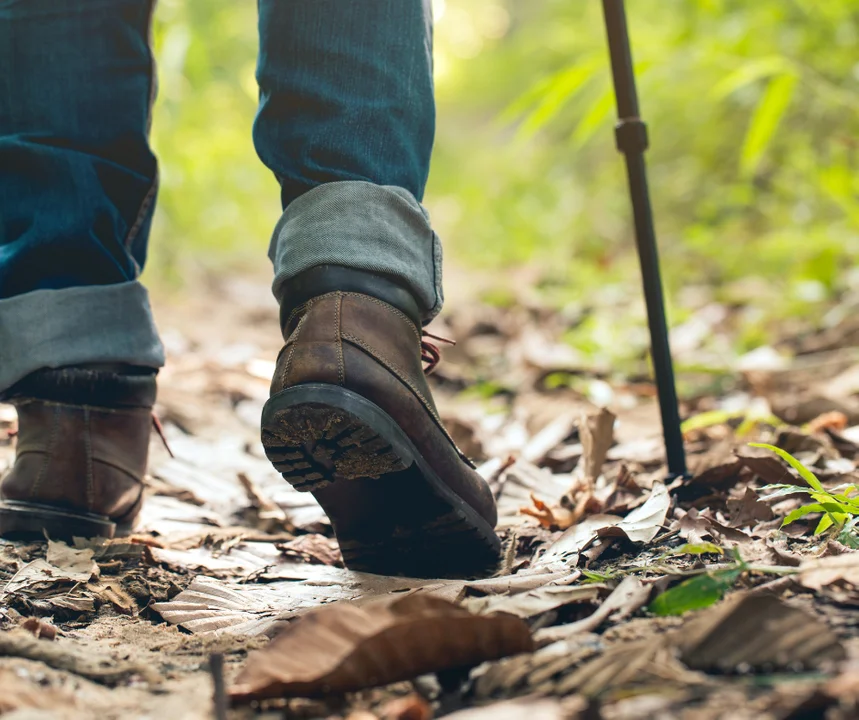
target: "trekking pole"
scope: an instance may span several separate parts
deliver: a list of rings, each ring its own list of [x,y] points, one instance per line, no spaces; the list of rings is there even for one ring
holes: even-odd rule
[[[640,261],[651,342],[651,353],[660,407],[668,469],[671,476],[683,476],[687,471],[668,333],[656,240],[647,181],[644,153],[648,146],[647,128],[640,117],[630,45],[628,34],[624,0],[602,0],[607,32],[618,115],[616,130],[616,146],[625,157],[634,218],[637,249]]]

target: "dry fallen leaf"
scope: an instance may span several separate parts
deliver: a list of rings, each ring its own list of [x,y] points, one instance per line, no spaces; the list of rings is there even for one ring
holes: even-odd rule
[[[609,449],[613,443],[613,430],[617,417],[607,409],[602,408],[597,413],[585,416],[579,426],[579,433],[583,449],[582,458],[582,464],[585,479],[593,484],[599,476]]]
[[[596,605],[600,596],[606,592],[606,585],[594,584],[570,586],[547,586],[511,595],[499,595],[466,599],[460,604],[470,611],[479,614],[488,614],[500,612],[527,619],[555,609],[574,604]]]
[[[845,583],[859,588],[859,553],[852,552],[844,554],[807,560],[799,566],[799,581],[805,587],[813,590],[817,590],[835,583]]]
[[[278,543],[277,547],[285,556],[299,559],[309,563],[317,563],[332,566],[343,567],[343,559],[336,540],[320,534],[312,533],[310,534],[300,535],[285,543]]]
[[[7,594],[22,593],[37,595],[63,585],[85,583],[98,573],[98,567],[93,561],[93,551],[89,549],[77,550],[59,542],[49,541],[46,559],[38,558],[21,567],[0,591],[0,598]]]
[[[520,508],[520,513],[537,519],[541,526],[550,529],[558,528],[564,530],[571,526],[574,521],[574,513],[562,507],[551,507],[541,500],[532,492],[530,496],[533,505]]]
[[[631,512],[624,518],[612,515],[594,515],[586,518],[580,523],[569,528],[550,546],[536,564],[544,565],[556,562],[568,562],[574,565],[577,561],[578,554],[599,537],[625,537],[635,543],[647,543],[653,540],[664,525],[671,501],[667,488],[661,484],[655,484],[650,495],[645,503]]]
[[[49,641],[55,640],[58,631],[56,627],[50,623],[37,617],[31,617],[24,620],[19,624],[21,628],[30,632],[37,638]]]
[[[570,638],[576,635],[594,631],[612,616],[622,619],[633,613],[646,604],[651,594],[652,586],[646,585],[637,578],[630,576],[625,578],[605,600],[594,613],[587,617],[574,623],[541,629],[536,632],[534,636],[535,642],[541,647]]]
[[[481,662],[533,650],[533,642],[527,625],[520,619],[509,615],[477,616],[449,602],[423,594],[412,594],[356,606],[350,603],[340,603],[311,612],[286,627],[267,648],[251,655],[230,692],[234,699],[244,701],[269,697],[298,696],[309,697],[349,692],[409,679],[425,673],[457,667],[469,667]]]
[[[742,498],[731,498],[727,500],[727,507],[731,517],[731,524],[734,528],[751,527],[760,522],[773,520],[774,514],[770,506],[760,500],[758,494],[751,488],[746,488]]]
[[[779,669],[816,668],[826,661],[840,661],[846,657],[845,649],[832,631],[825,623],[804,611],[791,606],[772,594],[737,593],[719,605],[705,611],[685,624],[670,640],[679,647],[682,661],[693,669],[720,672],[734,672],[765,667]]]
[[[381,708],[380,712],[382,720],[431,720],[434,714],[432,708],[424,698],[417,694],[411,694],[404,697],[396,698],[388,702]]]
[[[836,431],[844,430],[848,424],[848,418],[846,414],[837,410],[823,413],[807,423],[806,429],[808,433],[817,433],[828,429]]]

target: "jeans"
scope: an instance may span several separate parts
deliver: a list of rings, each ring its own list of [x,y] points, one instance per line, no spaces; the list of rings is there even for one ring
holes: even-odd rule
[[[145,290],[138,279],[144,263],[158,183],[157,162],[147,142],[156,82],[149,38],[154,0],[0,0],[0,392],[36,369],[106,361],[158,368],[165,361]],[[252,134],[257,152],[279,181],[284,212],[275,228],[269,252],[275,271],[273,290],[279,300],[293,276],[318,264],[334,264],[388,274],[412,291],[428,321],[441,307],[441,248],[421,202],[427,178],[435,123],[432,77],[430,0],[259,0],[260,49],[258,67],[260,103]]]

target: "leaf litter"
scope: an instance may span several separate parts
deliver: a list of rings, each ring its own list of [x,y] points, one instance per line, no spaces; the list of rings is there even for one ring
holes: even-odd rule
[[[817,372],[814,345],[793,366],[745,370],[727,395],[693,394],[682,406],[691,477],[666,480],[652,387],[592,372],[553,339],[564,333],[566,319],[558,313],[466,305],[443,320],[460,344],[433,377],[441,415],[497,494],[505,557],[495,577],[456,579],[389,578],[345,571],[326,518],[310,495],[297,493],[271,470],[259,446],[256,420],[267,393],[271,358],[277,354],[276,307],[226,283],[206,305],[175,314],[173,337],[182,337],[161,377],[160,412],[175,459],[153,444],[145,514],[133,536],[109,541],[0,542],[0,679],[10,689],[4,709],[50,709],[69,717],[139,713],[209,717],[211,689],[207,668],[211,653],[224,655],[226,677],[236,699],[263,698],[241,712],[285,711],[332,718],[491,717],[686,717],[693,701],[699,719],[718,718],[743,703],[758,717],[789,717],[805,708],[836,712],[859,698],[859,626],[849,614],[859,605],[859,571],[851,518],[853,486],[859,484],[859,416],[837,408],[859,406],[859,384],[851,379],[854,355],[840,364],[838,382]],[[1,406],[0,469],[14,456],[14,410]],[[798,461],[791,461],[750,443],[768,443]],[[821,367],[832,367],[835,349],[820,354]],[[217,329],[212,325],[211,301],[219,304]],[[491,378],[490,392],[467,392]],[[314,704],[295,695],[320,695]]]

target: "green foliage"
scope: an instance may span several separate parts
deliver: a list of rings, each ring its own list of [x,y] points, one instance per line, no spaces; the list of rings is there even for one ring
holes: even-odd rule
[[[718,410],[706,411],[693,416],[684,421],[681,426],[683,433],[687,433],[723,424],[736,420],[742,420],[736,431],[737,436],[742,437],[752,432],[758,425],[763,424],[779,427],[784,424],[779,418],[769,413],[764,414],[756,413],[754,409],[750,411],[734,411]]]
[[[725,551],[721,547],[710,542],[702,541],[704,542],[693,544],[687,543],[680,546],[673,550],[670,554],[673,555],[685,555],[683,554],[695,555],[714,554],[723,555]]]
[[[752,447],[764,448],[777,454],[799,473],[800,477],[809,485],[808,489],[796,486],[780,484],[767,486],[763,489],[773,491],[767,498],[773,498],[788,494],[807,493],[814,502],[804,505],[788,514],[782,522],[782,526],[788,525],[810,514],[823,514],[813,534],[821,534],[831,529],[840,541],[853,547],[859,545],[859,538],[856,534],[856,524],[859,519],[859,498],[854,496],[859,490],[856,485],[848,485],[842,488],[842,492],[827,491],[816,476],[798,460],[782,449],[769,444],[751,443]]]
[[[660,616],[681,615],[689,611],[708,607],[718,602],[748,568],[735,549],[734,554],[734,562],[732,566],[699,575],[684,581],[655,598],[648,607],[649,612]]]
[[[859,84],[855,48],[859,39],[859,13],[849,0],[820,2],[638,0],[627,5],[643,115],[649,126],[652,147],[648,154],[654,212],[670,298],[689,285],[711,286],[718,301],[755,310],[739,314],[735,326],[737,349],[743,351],[771,341],[783,321],[800,316],[812,322],[851,284],[847,271],[859,258],[859,159],[853,139],[859,135]],[[639,290],[623,161],[614,150],[611,82],[600,3],[545,0],[449,0],[437,34],[446,61],[438,83],[440,113],[439,136],[428,201],[451,257],[476,266],[504,267],[537,262],[561,302],[581,301],[604,308],[595,321],[599,329],[583,322],[567,339],[599,361],[617,361],[642,355],[647,341],[627,332],[642,324],[638,306],[615,313],[617,291],[632,295]],[[509,16],[508,31],[483,41],[481,50],[463,62],[451,58],[456,48],[450,23],[466,19],[479,30],[482,7],[501,6]],[[671,309],[675,322],[682,313],[681,297]]]

